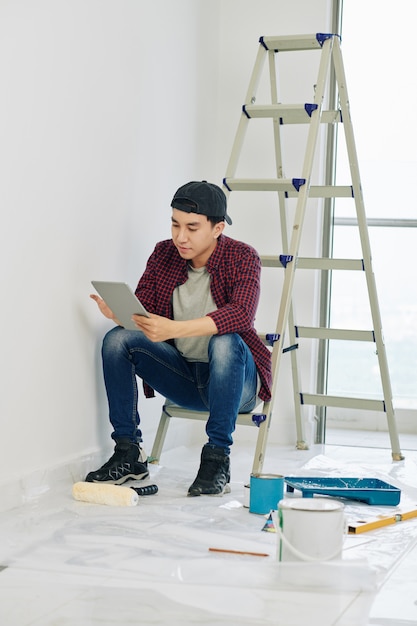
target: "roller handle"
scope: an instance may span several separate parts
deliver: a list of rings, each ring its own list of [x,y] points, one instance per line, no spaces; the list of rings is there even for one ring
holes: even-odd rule
[[[143,487],[129,487],[134,491],[140,496],[144,496],[153,495],[157,493],[158,489],[157,485],[153,484],[152,485],[148,485]]]

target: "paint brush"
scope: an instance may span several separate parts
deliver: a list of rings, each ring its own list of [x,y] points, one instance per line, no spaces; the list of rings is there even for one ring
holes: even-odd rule
[[[269,555],[270,554],[264,553],[254,552],[248,551],[244,551],[228,549],[216,548],[211,547],[208,549],[210,552],[225,553],[243,555],[253,556],[264,557],[268,557]]]

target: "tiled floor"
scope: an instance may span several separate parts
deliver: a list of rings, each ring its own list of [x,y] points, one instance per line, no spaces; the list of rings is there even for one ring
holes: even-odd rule
[[[113,507],[77,502],[71,496],[72,483],[83,478],[88,463],[81,464],[56,482],[46,477],[26,491],[26,502],[19,508],[2,513],[0,519],[0,624],[7,626],[124,626],[130,624],[210,625],[259,624],[318,626],[406,626],[417,625],[417,518],[358,535],[346,535],[342,561],[322,563],[279,563],[276,559],[277,533],[263,531],[267,518],[252,514],[244,506],[244,485],[249,479],[252,449],[241,444],[232,451],[232,492],[220,498],[207,497],[186,498],[186,491],[195,474],[199,458],[199,449],[177,449],[164,453],[161,466],[151,466],[151,482],[159,486],[159,494],[141,498],[137,507]],[[402,489],[400,509],[417,508],[417,451],[413,441],[404,461],[392,463],[390,449],[337,445],[315,446],[308,451],[298,451],[289,447],[269,446],[264,471],[288,475],[351,476],[380,478]],[[393,507],[374,507],[350,502],[344,507],[348,521],[394,512]],[[267,553],[267,557],[208,552],[210,547]]]

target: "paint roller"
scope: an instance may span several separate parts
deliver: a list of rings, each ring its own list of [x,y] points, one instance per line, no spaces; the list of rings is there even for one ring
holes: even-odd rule
[[[112,484],[103,484],[88,482],[76,482],[72,488],[72,494],[75,500],[96,504],[101,504],[113,506],[136,506],[139,500],[139,496],[155,494],[158,490],[157,485],[150,485],[138,488],[123,487]]]

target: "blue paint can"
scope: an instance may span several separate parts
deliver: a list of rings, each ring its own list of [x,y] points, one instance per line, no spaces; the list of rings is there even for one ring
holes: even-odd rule
[[[249,512],[259,514],[266,514],[273,510],[277,510],[279,501],[283,499],[284,485],[284,478],[282,475],[270,474],[251,474],[250,479],[250,483]]]

